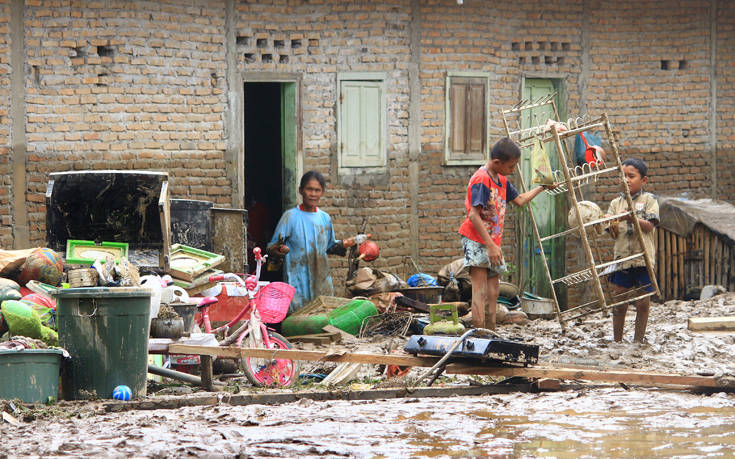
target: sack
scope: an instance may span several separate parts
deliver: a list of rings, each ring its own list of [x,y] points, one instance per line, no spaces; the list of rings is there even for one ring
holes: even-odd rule
[[[554,179],[549,158],[545,150],[541,141],[535,137],[532,151],[531,164],[533,172],[532,182],[537,184],[546,185],[553,185]]]
[[[356,275],[345,283],[348,292],[355,296],[368,296],[375,293],[393,291],[408,286],[398,276],[392,273],[381,271],[368,267],[362,267],[357,270]]]
[[[437,278],[438,284],[446,287],[442,295],[442,299],[446,301],[468,301],[471,297],[471,280],[468,268],[464,264],[464,258],[459,258],[444,266],[439,270]]]

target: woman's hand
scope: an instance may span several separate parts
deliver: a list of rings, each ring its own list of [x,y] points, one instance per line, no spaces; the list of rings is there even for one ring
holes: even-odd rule
[[[347,238],[342,241],[344,248],[348,248],[352,247],[358,243],[362,243],[363,242],[371,237],[371,234],[367,233],[369,234],[361,234],[354,237]]]

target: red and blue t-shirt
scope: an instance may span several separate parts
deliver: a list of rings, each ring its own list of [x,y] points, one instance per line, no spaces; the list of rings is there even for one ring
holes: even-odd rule
[[[469,219],[469,213],[472,207],[481,206],[482,208],[480,215],[484,225],[494,243],[499,246],[501,245],[506,203],[513,200],[518,196],[518,192],[505,176],[498,174],[498,182],[492,179],[487,169],[481,166],[473,175],[468,184],[465,205],[467,216],[459,229],[459,233],[479,243],[485,244]]]

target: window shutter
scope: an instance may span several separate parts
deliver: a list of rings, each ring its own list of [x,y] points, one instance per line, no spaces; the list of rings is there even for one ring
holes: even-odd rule
[[[383,155],[382,151],[384,142],[382,125],[383,117],[381,110],[383,94],[381,81],[342,81],[341,88],[341,167],[360,167],[381,166]]]
[[[487,152],[487,79],[483,77],[466,77],[457,76],[449,78],[448,97],[449,109],[447,113],[449,118],[447,121],[449,126],[447,160],[452,161],[460,161],[481,162],[486,158]]]

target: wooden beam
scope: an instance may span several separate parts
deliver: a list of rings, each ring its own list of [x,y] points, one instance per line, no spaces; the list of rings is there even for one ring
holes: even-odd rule
[[[626,369],[608,369],[594,368],[520,367],[480,365],[480,361],[475,365],[464,363],[451,363],[446,368],[447,374],[467,374],[509,377],[516,376],[531,378],[552,378],[566,380],[583,380],[614,383],[621,382],[646,386],[654,386],[669,385],[735,389],[735,381],[713,377],[644,372]],[[236,358],[249,357],[277,359],[384,364],[408,366],[433,367],[440,357],[414,357],[409,355],[353,353],[346,352],[334,353],[314,351],[205,346],[173,344],[169,348],[169,353],[184,354],[215,355],[222,357]]]
[[[688,319],[688,329],[694,331],[724,331],[735,330],[735,316],[724,316],[720,317],[692,318]]]

